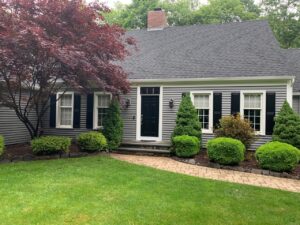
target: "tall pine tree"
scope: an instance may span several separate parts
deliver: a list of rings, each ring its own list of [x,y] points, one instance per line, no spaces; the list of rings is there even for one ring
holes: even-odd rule
[[[200,139],[201,141],[201,127],[197,113],[197,112],[193,104],[189,95],[188,95],[183,96],[183,97],[178,110],[177,114],[176,125],[173,132],[172,137],[184,135],[194,136]]]
[[[300,148],[300,119],[299,115],[294,112],[287,101],[285,101],[278,115],[276,116],[275,121],[275,125],[273,133],[273,140],[275,141],[279,141],[287,143],[292,145],[298,148]]]

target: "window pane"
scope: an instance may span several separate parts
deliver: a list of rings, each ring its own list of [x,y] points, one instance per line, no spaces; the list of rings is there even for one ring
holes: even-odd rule
[[[260,122],[261,122],[260,118],[261,110],[257,110],[245,109],[244,112],[244,118],[248,120],[250,123],[252,128],[256,131],[260,131]]]
[[[244,97],[244,108],[247,109],[260,109],[261,107],[261,94],[245,94]]]
[[[209,129],[209,110],[207,109],[199,109],[197,110],[199,119],[201,126],[202,129]]]
[[[61,108],[61,116],[60,125],[70,125],[68,126],[72,125],[72,108]]]
[[[108,108],[110,103],[110,96],[108,95],[98,95],[98,107],[103,108]]]
[[[72,95],[70,94],[63,94],[65,95],[61,96],[60,102],[61,104],[59,105],[64,106],[71,107],[72,105]]]
[[[197,109],[208,109],[209,107],[209,95],[195,95],[194,98],[194,104]]]
[[[103,122],[104,118],[107,113],[107,108],[98,108],[98,127],[99,127],[103,126]]]

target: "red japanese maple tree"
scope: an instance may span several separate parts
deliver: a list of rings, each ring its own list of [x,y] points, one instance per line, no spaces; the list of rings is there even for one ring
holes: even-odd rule
[[[74,89],[84,91],[92,87],[102,90],[111,92],[114,94],[129,92],[129,85],[126,72],[115,62],[124,60],[129,53],[129,45],[135,46],[135,41],[131,38],[125,38],[125,32],[122,28],[105,23],[102,13],[108,10],[104,5],[94,2],[87,5],[84,0],[0,0],[0,103],[5,106],[14,109],[19,119],[24,123],[32,138],[39,136],[42,119],[49,106],[48,102],[51,95],[60,90]]]

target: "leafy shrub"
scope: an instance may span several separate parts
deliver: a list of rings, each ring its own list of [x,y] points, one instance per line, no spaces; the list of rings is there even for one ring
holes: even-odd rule
[[[4,152],[5,145],[3,136],[0,135],[0,157]]]
[[[191,157],[195,155],[199,152],[200,148],[200,142],[198,138],[193,136],[183,135],[181,136],[177,136],[173,138],[174,148],[175,146],[175,152],[177,156],[182,157]]]
[[[121,116],[120,109],[120,105],[119,103],[115,98],[111,103],[106,116],[105,117],[103,124],[104,130],[103,128],[103,133],[107,140],[108,148],[112,150],[118,149],[121,143],[123,135],[123,122]]]
[[[240,141],[236,139],[221,137],[220,137],[208,141],[207,147],[207,151],[209,159],[212,161],[222,164],[227,165],[231,165],[238,164],[242,161],[244,160],[245,154],[245,148],[244,144]]]
[[[272,141],[274,142],[269,142],[259,147],[256,151],[255,155],[257,160],[262,168],[267,169],[274,171],[281,172],[286,171],[290,171],[294,169],[299,161],[299,150],[295,147],[289,144],[276,141]]]
[[[193,105],[189,95],[188,95],[183,96],[183,97],[178,110],[177,114],[176,125],[173,132],[172,137],[174,137],[184,135],[192,136],[197,137],[200,141],[201,139],[201,127],[197,113],[196,109]]]
[[[217,137],[227,137],[239,140],[247,147],[248,149],[255,139],[255,133],[248,120],[241,118],[239,114],[235,116],[231,115],[233,116],[226,116],[221,119],[219,127],[215,131],[216,138]]]
[[[48,154],[62,152],[68,152],[71,144],[71,139],[66,137],[56,136],[45,136],[43,137],[37,138],[31,141],[31,146],[33,153],[38,154]]]
[[[300,118],[298,114],[294,112],[292,108],[290,106],[286,100],[283,105],[280,111],[276,117],[275,118],[275,124],[273,134],[273,141],[278,141],[290,144],[298,148],[300,148]]]
[[[102,133],[94,131],[90,131],[92,132],[88,132],[82,133],[78,136],[77,141],[82,151],[99,151],[103,150],[107,147],[107,143],[106,139]]]

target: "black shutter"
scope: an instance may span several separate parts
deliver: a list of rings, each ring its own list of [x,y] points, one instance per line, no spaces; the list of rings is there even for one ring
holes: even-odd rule
[[[266,96],[266,134],[268,135],[272,135],[275,122],[274,123],[275,111],[275,105],[276,105],[275,101],[276,97],[275,93],[268,93],[267,91]]]
[[[222,114],[222,93],[214,93],[213,96],[213,126],[215,129],[219,123],[220,118],[221,120]]]
[[[50,98],[50,124],[49,123],[50,128],[55,128],[56,126],[56,95],[51,95]]]
[[[87,105],[86,122],[86,128],[89,129],[93,129],[93,116],[94,94],[88,94],[87,97]]]
[[[81,95],[79,94],[74,94],[74,107],[73,124],[73,128],[80,128],[80,121],[81,109],[80,111],[81,107]]]
[[[231,115],[238,115],[236,114],[240,113],[240,93],[231,93]]]

